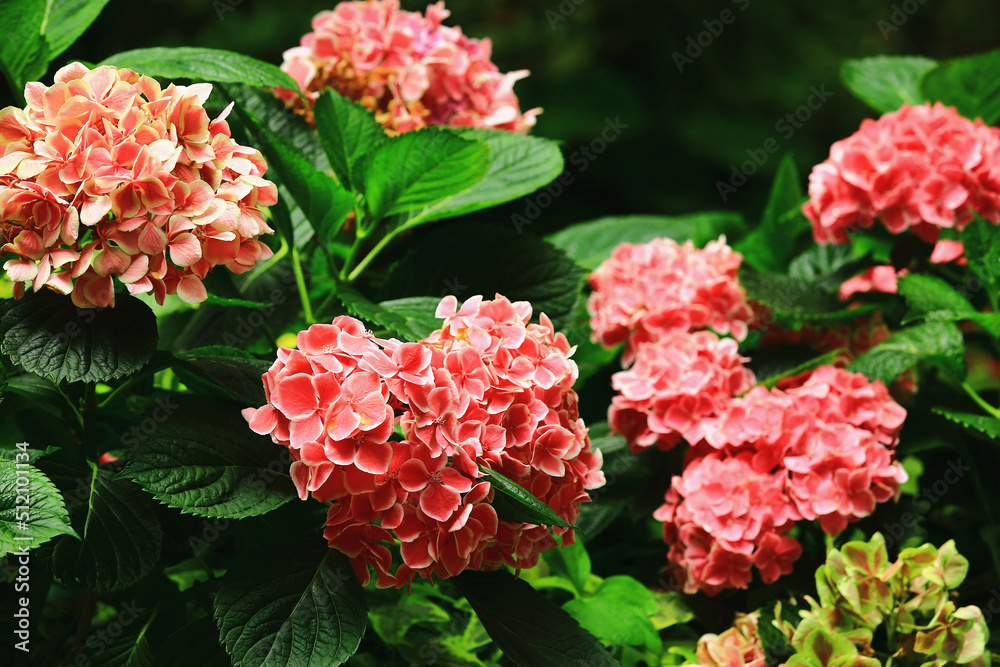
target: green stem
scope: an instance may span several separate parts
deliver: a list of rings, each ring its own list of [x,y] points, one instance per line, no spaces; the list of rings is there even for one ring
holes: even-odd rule
[[[353,282],[360,274],[391,241],[399,234],[407,229],[404,225],[390,232],[378,242],[378,243],[345,278],[346,282]],[[347,270],[347,265],[345,265],[345,270],[342,274]]]
[[[1000,409],[995,408],[982,398],[967,382],[963,382],[961,386],[963,389],[980,407],[991,415],[996,418],[1000,418]]]
[[[290,245],[282,238],[282,242],[277,252],[269,259],[257,266],[251,274],[247,278],[242,287],[241,292],[245,292],[249,287],[259,276],[264,274],[273,266],[283,259],[288,252]]]
[[[303,314],[307,324],[314,324],[313,313],[306,286],[300,257],[297,249],[292,244],[291,251],[291,258],[297,286],[303,309]]]

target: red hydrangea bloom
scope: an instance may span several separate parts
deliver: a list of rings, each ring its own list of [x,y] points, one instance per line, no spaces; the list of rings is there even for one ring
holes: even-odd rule
[[[594,340],[609,348],[627,340],[623,361],[626,366],[632,362],[639,343],[657,340],[672,330],[689,331],[710,328],[721,334],[730,333],[739,340],[745,338],[752,315],[745,292],[738,282],[737,273],[743,257],[725,244],[725,236],[699,250],[689,241],[681,245],[672,239],[658,238],[642,245],[622,244],[590,276],[589,281],[594,290],[588,301]]]
[[[29,283],[36,292],[44,286],[71,296],[78,308],[114,306],[113,275],[134,294],[152,293],[159,303],[174,292],[191,304],[208,298],[202,280],[217,264],[241,274],[273,254],[257,237],[271,232],[261,211],[276,202],[276,187],[262,177],[268,168],[257,150],[235,144],[225,119],[229,109],[212,121],[203,107],[212,89],[211,84],[161,87],[154,79],[112,67],[89,68],[77,62],[58,70],[51,88],[35,81],[25,85],[26,108],[7,107],[0,112],[0,230],[9,241],[2,250],[19,256],[4,265],[19,297]]]
[[[836,535],[850,523],[873,513],[876,504],[899,496],[899,485],[906,480],[906,473],[893,457],[905,413],[880,382],[871,383],[862,375],[826,365],[789,383],[783,390],[756,387],[743,396],[732,400],[723,415],[703,420],[704,438],[692,448],[683,474],[675,479],[655,517],[664,522],[664,538],[670,546],[668,560],[682,575],[686,592],[701,590],[713,594],[727,587],[745,587],[751,579],[751,565],[756,566],[765,582],[771,582],[790,571],[802,548],[785,533],[796,519],[817,520],[826,533]]]
[[[846,243],[850,234],[872,225],[877,217],[891,233],[899,234],[909,228],[930,243],[937,240],[940,228],[962,228],[977,214],[995,223],[1000,221],[1000,174],[996,166],[1000,160],[1000,130],[962,117],[954,108],[937,103],[903,107],[876,120],[866,119],[855,134],[832,145],[829,159],[814,168],[810,176],[809,200],[802,209],[812,224],[815,240],[825,243]]]
[[[722,339],[708,331],[693,332],[670,331],[657,341],[640,344],[633,366],[612,376],[612,387],[620,393],[613,398],[609,413],[609,422],[613,430],[625,436],[634,453],[654,444],[667,451],[683,438],[692,443],[702,439],[702,426],[706,418],[718,416],[726,410],[732,398],[747,391],[755,382],[754,374],[742,364],[748,360],[738,354],[736,340]]]
[[[285,51],[282,69],[296,81],[308,101],[289,90],[277,90],[279,96],[312,121],[311,106],[322,90],[331,89],[373,110],[381,123],[393,133],[430,126],[493,128],[524,132],[534,125],[538,109],[521,113],[513,87],[516,81],[528,75],[525,70],[502,74],[491,61],[491,40],[465,37],[460,28],[442,25],[449,14],[442,1],[428,6],[424,16],[418,12],[401,11],[398,0],[370,0],[366,2],[341,2],[331,11],[320,12],[312,20],[313,31],[301,38],[301,45]]]
[[[697,647],[697,657],[700,665],[707,667],[767,667],[767,657],[760,639],[758,628],[758,616],[756,612],[748,615],[739,615],[731,627],[718,635],[706,634],[699,639]]]
[[[268,405],[243,411],[252,429],[289,448],[293,460],[291,474],[301,497],[333,502],[324,534],[332,546],[348,554],[361,581],[369,581],[369,564],[376,570],[379,586],[405,586],[414,576],[447,578],[467,569],[496,569],[505,564],[520,568],[533,566],[542,552],[557,545],[548,527],[500,521],[491,504],[495,492],[479,467],[492,468],[522,485],[572,524],[589,490],[604,484],[600,451],[592,449],[571,387],[578,374],[566,337],[556,333],[543,313],[538,324],[529,324],[531,305],[498,297],[491,302],[476,296],[459,306],[453,296],[443,299],[437,313],[445,320],[441,329],[417,344],[373,338],[356,319],[341,316],[328,325],[314,325],[298,335],[298,350],[279,349],[278,359],[264,377]],[[565,544],[573,541],[569,529],[555,528]],[[403,432],[403,441],[391,440],[397,424]],[[399,558],[394,560],[391,545],[399,546]]]

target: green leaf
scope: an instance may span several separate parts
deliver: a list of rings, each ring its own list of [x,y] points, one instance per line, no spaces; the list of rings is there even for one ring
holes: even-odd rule
[[[749,366],[758,379],[757,384],[769,388],[775,387],[781,380],[799,375],[825,365],[832,364],[844,350],[835,350],[816,356],[815,351],[803,346],[780,346],[766,348],[754,352],[752,362]]]
[[[349,285],[341,284],[336,287],[337,295],[349,313],[362,320],[383,327],[406,341],[419,341],[441,326],[441,321],[434,318],[434,310],[440,300],[429,297],[413,297],[378,303],[373,302]]]
[[[920,319],[948,318],[954,316],[975,316],[976,309],[956,290],[942,279],[924,274],[908,274],[898,278],[897,285],[898,292],[906,299],[909,309],[902,323],[907,324]]]
[[[69,297],[46,290],[28,295],[11,305],[0,319],[0,350],[28,371],[57,382],[96,382],[121,377],[137,370],[149,360],[155,350],[158,339],[154,314],[146,304],[129,294],[116,294],[116,307],[100,309],[78,309]]]
[[[872,380],[880,380],[888,386],[902,373],[922,361],[932,364],[954,380],[961,381],[966,375],[964,344],[961,332],[955,324],[948,322],[932,321],[897,332],[889,339],[867,351],[848,366],[849,370],[862,373]]]
[[[490,151],[488,171],[482,179],[469,187],[420,211],[408,224],[459,216],[510,201],[531,193],[552,181],[563,171],[564,161],[558,146],[554,141],[504,130],[468,129],[457,131],[464,138],[476,140],[488,146]]]
[[[987,290],[987,296],[996,311],[1000,294],[1000,227],[985,220],[978,218],[963,229],[961,236],[961,240],[964,246],[968,267]]]
[[[391,646],[403,643],[410,628],[420,623],[441,624],[446,624],[451,621],[451,616],[440,606],[428,600],[408,596],[400,599],[394,604],[377,609],[372,609],[369,614],[373,629],[380,638]]]
[[[43,450],[28,448],[25,450],[15,445],[8,449],[0,449],[0,460],[13,461],[19,460],[27,463],[32,464],[38,459],[51,454],[59,450],[59,447],[48,446]]]
[[[921,92],[921,77],[936,66],[936,62],[926,58],[914,56],[876,56],[871,58],[847,60],[842,64],[840,77],[845,86],[858,98],[880,113],[897,110],[903,103],[914,105],[923,103],[926,95]]]
[[[489,165],[489,147],[482,142],[465,139],[450,131],[438,128],[428,128],[407,132],[387,140],[366,159],[363,187],[373,219],[379,220],[389,215],[422,208],[468,188],[479,181],[487,172]]]
[[[131,453],[121,475],[135,481],[160,501],[185,513],[218,518],[239,518],[264,514],[279,507],[296,496],[287,470],[287,454],[268,437],[253,433],[240,413],[240,405],[224,401],[210,401],[202,397],[174,397],[167,402],[173,413]]]
[[[210,617],[204,616],[174,631],[157,649],[157,667],[190,667],[195,664],[201,667],[230,667],[230,660],[220,645],[218,630]]]
[[[343,555],[323,545],[321,550],[305,548],[276,553],[257,554],[244,560],[225,575],[215,601],[215,616],[221,639],[234,664],[243,667],[330,667],[343,664],[358,648],[367,625],[367,605],[364,592]]]
[[[582,541],[578,539],[572,545],[566,546],[546,552],[545,558],[553,572],[565,576],[574,586],[578,595],[583,593],[591,573],[591,561],[585,546]]]
[[[48,59],[52,61],[76,41],[86,30],[102,11],[108,0],[51,0],[48,20],[45,29],[45,38],[48,48]]]
[[[65,505],[58,489],[40,470],[22,461],[0,460],[0,558],[25,548],[32,549],[59,535],[78,536],[71,526]]]
[[[478,571],[466,571],[453,580],[462,592],[496,644],[510,660],[520,667],[553,667],[585,665],[589,667],[611,667],[619,665],[590,633],[585,630],[567,613],[534,589],[529,584],[505,571],[486,572]]]
[[[72,589],[81,589],[93,592],[109,592],[126,588],[147,574],[159,558],[162,532],[148,497],[136,485],[124,480],[115,480],[110,472],[93,466],[87,480],[89,491],[87,499],[69,506],[69,515],[73,526],[83,541],[63,537],[53,543],[51,554],[52,571],[62,584]]]
[[[995,50],[986,53],[943,61],[935,68],[928,70],[919,84],[923,96],[931,100],[940,101],[947,105],[957,107],[960,114],[971,119],[982,118],[987,125],[993,125],[1000,117],[1000,83],[995,75],[1000,63],[1000,50]]]
[[[614,249],[622,243],[643,244],[660,237],[670,238],[680,242],[690,240],[700,247],[724,234],[739,235],[746,225],[739,214],[728,212],[705,212],[673,217],[640,215],[608,217],[573,225],[547,237],[548,241],[563,250],[582,267],[592,270],[609,257]]]
[[[181,381],[191,388],[195,388],[207,381],[211,386],[218,387],[224,394],[250,407],[258,407],[265,403],[262,375],[270,368],[271,362],[259,360],[241,349],[223,346],[210,346],[191,350],[176,356],[177,361],[173,367]]]
[[[590,598],[569,600],[563,606],[583,627],[597,637],[614,645],[642,646],[657,654],[663,646],[650,618],[658,612],[658,605],[653,595],[647,588],[631,577],[618,575],[605,579]]]
[[[788,266],[788,275],[793,278],[810,281],[818,287],[827,291],[836,290],[845,278],[854,273],[857,262],[849,247],[842,245],[823,244],[815,245],[793,259]]]
[[[562,527],[573,527],[547,505],[521,486],[500,473],[480,465],[479,469],[483,474],[482,478],[490,482],[495,493],[492,504],[500,519],[518,523],[524,523]]]
[[[264,309],[273,308],[274,304],[270,302],[259,302],[236,298],[228,298],[222,297],[209,293],[204,303],[213,305],[217,305],[231,307],[238,307],[256,309]]]
[[[794,254],[797,239],[810,230],[810,224],[801,211],[803,195],[792,153],[788,153],[783,158],[778,168],[760,224],[734,248],[743,254],[745,262],[759,269],[783,273]]]
[[[136,635],[123,635],[108,646],[99,655],[94,662],[90,663],[96,667],[154,667],[154,655],[146,636],[152,616]]]
[[[298,87],[294,80],[275,65],[242,54],[224,50],[192,47],[153,47],[122,52],[104,59],[100,64],[129,68],[140,74],[168,79],[188,79],[198,82],[238,83],[265,88],[284,88],[298,92]]]
[[[849,309],[837,299],[835,292],[824,288],[821,281],[811,280],[757,270],[744,264],[740,269],[739,278],[749,297],[769,307],[777,316],[794,321],[821,320],[851,320],[871,312],[876,307],[868,305]]]
[[[993,439],[1000,440],[1000,419],[981,415],[956,411],[948,409],[935,407],[932,411],[952,421],[965,427],[979,432]]]
[[[358,190],[362,180],[356,170],[358,162],[363,155],[382,144],[386,138],[384,129],[371,112],[361,105],[332,91],[325,91],[318,99],[314,107],[316,130],[319,135],[321,143],[334,170],[343,185],[353,190]]]
[[[759,609],[758,623],[757,623],[761,646],[764,650],[768,667],[777,667],[782,664],[796,652],[790,644],[785,634],[774,625],[775,617],[775,606],[773,602]]]
[[[15,97],[22,101],[25,82],[38,80],[44,75],[51,57],[48,52],[49,47],[43,35],[45,23],[48,16],[48,3],[37,0],[6,0],[0,4],[0,23],[4,28],[3,42],[0,46],[0,65]]]
[[[461,300],[480,293],[488,300],[498,293],[514,301],[525,300],[532,304],[535,317],[542,312],[546,313],[560,329],[571,324],[586,273],[560,250],[532,234],[519,234],[511,227],[473,223],[445,225],[431,229],[410,242],[408,252],[394,267],[380,294],[381,300],[413,296],[443,296],[451,293]],[[469,252],[473,248],[488,248],[489,252]]]

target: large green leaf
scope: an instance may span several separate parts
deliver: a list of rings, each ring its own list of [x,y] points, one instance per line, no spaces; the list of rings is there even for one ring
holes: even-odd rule
[[[887,385],[893,382],[901,373],[922,361],[932,364],[954,380],[962,381],[966,373],[964,343],[961,332],[956,325],[950,322],[933,321],[903,330],[863,354],[848,366],[850,370],[862,373],[872,380],[880,380]]]
[[[500,519],[520,523],[525,523],[563,527],[572,526],[547,505],[521,486],[500,473],[480,465],[480,470],[483,474],[482,479],[490,482],[495,494],[493,504]]]
[[[298,87],[294,80],[275,65],[242,54],[224,50],[192,47],[153,47],[122,52],[104,59],[100,64],[129,68],[140,74],[168,79],[186,79],[224,83],[237,83],[268,88],[280,87],[298,92]]]
[[[591,667],[611,667],[619,664],[601,645],[594,636],[585,630],[567,613],[522,580],[505,571],[488,572],[466,571],[454,580],[497,645],[511,661],[520,667],[573,667],[584,665]]]
[[[979,432],[995,440],[1000,440],[1000,419],[976,414],[961,412],[943,408],[933,408],[934,412],[948,419],[965,427]]]
[[[77,40],[102,11],[108,0],[49,0],[49,15],[45,30],[45,38],[48,48],[48,57],[51,62]]]
[[[937,316],[946,317],[961,315],[974,316],[976,310],[961,294],[945,281],[934,276],[923,274],[908,274],[897,279],[897,290],[906,299],[909,309],[903,323],[906,324],[919,319],[933,319]]]
[[[190,388],[206,382],[222,391],[226,395],[251,407],[258,407],[265,402],[262,375],[271,367],[271,362],[256,359],[248,353],[237,348],[222,346],[210,346],[196,349],[177,355],[177,362],[173,367],[179,378]]]
[[[384,129],[375,119],[373,114],[361,105],[332,91],[325,91],[318,99],[314,107],[316,129],[323,147],[334,171],[345,186],[353,190],[358,190],[362,180],[356,170],[359,161],[362,156],[384,142],[386,138]]]
[[[606,578],[593,594],[584,598],[567,601],[563,606],[584,628],[599,638],[616,645],[624,644],[646,648],[658,654],[662,647],[662,643],[651,620],[658,610],[657,600],[647,588],[631,577],[620,575]]]
[[[985,287],[987,296],[996,311],[1000,294],[1000,226],[994,224],[981,218],[977,218],[963,229],[961,238],[969,268],[981,283],[977,290]]]
[[[458,132],[462,137],[479,141],[487,145],[490,150],[488,171],[482,179],[469,187],[420,211],[408,224],[415,224],[426,220],[450,218],[493,206],[531,193],[552,181],[563,171],[564,162],[558,145],[551,140],[502,130],[469,129]],[[559,184],[550,196],[557,196],[563,187]]]
[[[794,321],[821,320],[851,320],[871,312],[874,307],[865,306],[849,308],[838,300],[834,291],[822,287],[819,281],[760,271],[745,265],[740,268],[739,278],[749,297],[769,307],[777,316]]]
[[[739,235],[746,225],[739,214],[728,212],[706,212],[673,217],[640,215],[608,217],[573,225],[547,237],[548,241],[562,249],[581,266],[588,269],[593,269],[610,256],[613,250],[622,243],[642,244],[659,237],[665,237],[680,241],[692,240],[699,247],[723,234]]]
[[[363,187],[373,218],[377,220],[389,215],[423,208],[472,186],[486,174],[489,166],[489,147],[481,142],[462,138],[454,132],[438,128],[428,128],[423,130],[407,132],[385,141],[365,161]]]
[[[441,321],[433,316],[439,299],[431,297],[411,297],[375,303],[350,286],[343,283],[337,287],[337,296],[352,315],[365,321],[386,329],[407,341],[419,341],[441,326]]]
[[[66,508],[58,489],[40,470],[22,461],[0,460],[0,558],[25,548],[32,549],[59,535],[77,536],[70,524]],[[22,452],[24,460],[28,458],[28,452]]]
[[[13,93],[19,100],[23,100],[23,89],[26,82],[40,79],[44,74],[51,59],[48,45],[43,34],[48,12],[47,3],[36,0],[4,0],[0,5],[0,23],[5,33],[0,46],[0,65]]]
[[[981,118],[986,124],[991,125],[1000,119],[1000,81],[996,76],[997,69],[1000,68],[1000,50],[994,50],[986,53],[942,61],[937,67],[927,71],[920,83],[921,93],[931,100],[940,101],[950,106],[955,106],[962,115],[970,119]]]
[[[201,397],[174,397],[169,400],[177,409],[142,442],[129,457],[121,475],[135,481],[160,501],[183,512],[207,517],[238,518],[263,514],[279,507],[296,496],[287,469],[287,454],[268,437],[255,434],[250,430],[240,412],[241,404],[225,401],[214,401]]]
[[[783,272],[794,255],[797,239],[809,231],[810,225],[801,211],[803,196],[798,173],[791,153],[787,153],[779,165],[760,224],[734,247],[744,255],[744,261],[758,269],[777,272]]]
[[[243,560],[226,574],[215,601],[215,616],[221,639],[234,664],[243,667],[331,667],[342,664],[354,654],[366,629],[367,607],[364,592],[344,557],[338,552],[323,545],[321,550],[307,548],[275,553],[256,554]]]
[[[379,297],[384,300],[413,296],[443,296],[451,293],[461,300],[479,294],[490,300],[497,292],[513,300],[526,300],[532,304],[535,316],[544,311],[560,329],[571,323],[586,273],[559,249],[531,234],[519,234],[512,227],[480,224],[451,224],[428,230],[410,243],[408,252],[395,266]]]
[[[151,309],[139,299],[126,294],[116,294],[116,307],[100,309],[78,309],[69,297],[46,290],[28,295],[8,307],[0,320],[0,350],[28,371],[55,381],[84,382],[105,381],[132,373],[146,363],[155,351],[157,340],[156,319]]]
[[[936,66],[936,62],[926,58],[914,56],[877,56],[868,58],[847,60],[843,63],[840,73],[841,81],[858,98],[880,113],[894,111],[904,104],[920,104],[924,102],[925,94],[921,92],[921,77]]]
[[[69,515],[74,528],[83,540],[64,537],[52,543],[51,558],[53,574],[67,587],[95,592],[107,592],[127,588],[147,574],[159,558],[162,532],[147,495],[135,485],[125,480],[115,480],[110,472],[93,466],[86,481],[90,489],[86,499],[69,507]]]

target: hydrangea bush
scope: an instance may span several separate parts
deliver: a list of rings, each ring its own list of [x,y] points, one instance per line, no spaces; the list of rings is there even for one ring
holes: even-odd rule
[[[272,64],[225,50],[147,47],[86,64],[60,57],[105,4],[16,0],[0,5],[3,25],[20,25],[0,61],[18,103],[0,110],[0,400],[0,582],[14,590],[0,615],[17,665],[315,667],[320,665],[661,666],[988,665],[997,646],[989,631],[1000,608],[1000,505],[990,486],[1000,434],[1000,225],[1000,155],[992,88],[996,53],[945,62],[883,57],[847,63],[843,83],[874,111],[808,175],[783,157],[759,222],[729,212],[604,218],[570,224],[543,238],[497,207],[565,182],[562,149],[533,130],[540,111],[512,91],[526,71],[501,72],[492,61],[490,39],[466,37],[442,2],[408,12],[395,0],[343,1],[316,15],[301,42]]]

